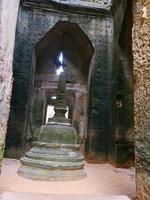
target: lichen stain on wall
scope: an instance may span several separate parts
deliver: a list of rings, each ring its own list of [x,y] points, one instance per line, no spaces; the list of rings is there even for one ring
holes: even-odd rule
[[[10,106],[10,102],[12,86],[12,65],[13,55],[14,45],[15,35],[17,16],[19,4],[19,0],[12,0],[14,1],[8,0],[3,0],[1,1],[0,2],[0,72],[1,70],[0,77],[0,167],[1,165],[1,161],[2,161],[5,143],[5,136],[7,128],[7,123],[9,112]]]
[[[137,200],[150,200],[150,168],[149,164],[150,160],[150,58],[150,4],[150,0],[138,0],[134,5],[134,11],[133,9],[134,16],[133,39],[133,44],[134,66],[135,88],[135,98],[134,96],[135,104],[135,117],[136,149],[136,157],[137,179]]]

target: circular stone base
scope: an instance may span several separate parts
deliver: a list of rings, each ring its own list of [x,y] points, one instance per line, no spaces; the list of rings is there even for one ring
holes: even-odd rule
[[[86,178],[86,171],[85,173],[84,169],[66,170],[61,170],[57,169],[57,170],[44,169],[30,166],[23,165],[22,164],[18,170],[18,174],[26,178],[34,180],[45,181],[68,181],[72,180],[72,181],[76,180],[80,180],[84,178]]]

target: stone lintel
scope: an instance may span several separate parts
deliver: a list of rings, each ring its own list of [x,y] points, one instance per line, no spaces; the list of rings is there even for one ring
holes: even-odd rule
[[[43,10],[47,10],[61,12],[69,12],[77,14],[93,15],[95,16],[96,15],[100,16],[100,15],[104,16],[108,16],[109,15],[109,11],[111,7],[112,3],[112,1],[110,0],[107,2],[101,0],[100,2],[84,1],[78,0],[72,1],[74,0],[41,0],[23,0],[23,1],[22,5],[25,7],[36,8],[40,8]]]

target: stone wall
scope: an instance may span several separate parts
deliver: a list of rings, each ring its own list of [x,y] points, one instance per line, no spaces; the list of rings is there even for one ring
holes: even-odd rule
[[[78,5],[73,5],[66,1],[66,3],[46,0],[41,1],[37,0],[24,0],[22,2],[18,18],[16,38],[16,46],[14,54],[14,84],[12,102],[12,106],[9,123],[6,144],[6,156],[11,157],[20,157],[24,150],[26,152],[26,146],[28,135],[34,135],[31,128],[33,124],[30,123],[31,103],[31,90],[33,82],[33,53],[38,43],[52,28],[58,21],[68,21],[77,24],[94,46],[94,53],[90,70],[89,85],[89,93],[88,112],[84,115],[88,115],[88,125],[83,129],[84,116],[79,126],[82,130],[82,136],[79,140],[84,141],[86,154],[88,160],[94,162],[108,161],[110,158],[110,150],[115,154],[119,151],[118,159],[122,155],[122,159],[121,163],[128,161],[129,149],[124,142],[126,137],[125,134],[129,135],[132,131],[133,119],[133,102],[132,100],[133,90],[128,88],[129,82],[132,78],[131,74],[132,69],[128,62],[127,53],[119,53],[129,48],[131,55],[131,50],[129,46],[125,47],[119,49],[120,35],[122,34],[124,40],[125,36],[132,33],[126,31],[128,24],[124,26],[125,14],[128,9],[126,5],[127,1],[121,0],[116,1],[112,6],[112,1],[97,1],[99,6],[96,9],[92,4],[88,4],[89,8]],[[116,113],[116,97],[122,81],[123,95],[123,108],[119,109],[119,126],[123,143],[116,150],[115,137],[117,121],[111,105]],[[39,117],[38,120],[42,118],[43,105],[40,101],[40,105],[34,114]],[[121,81],[117,83],[117,77],[123,76]],[[112,155],[112,160],[116,163],[116,155]],[[117,59],[121,57],[121,64],[116,62]],[[51,56],[42,50],[45,56]],[[52,45],[48,50],[52,53]],[[131,43],[127,39],[124,43]],[[79,114],[75,114],[77,119]],[[88,3],[85,1],[79,1],[81,2]],[[81,101],[79,106],[82,107]],[[75,113],[79,113],[76,109]],[[79,129],[77,125],[75,129]],[[120,71],[117,69],[120,67]]]
[[[150,200],[150,0],[137,0],[134,4],[134,16],[133,39],[133,44],[134,66],[135,88],[135,117],[136,147],[136,159],[137,181],[137,200]]]
[[[84,10],[84,13],[79,14],[79,13],[72,12],[71,6],[67,12],[62,9],[60,12],[60,6],[51,7],[50,1],[43,1],[48,3],[47,4],[33,0],[31,1],[25,0],[19,12],[16,39],[16,46],[14,54],[14,85],[12,103],[12,108],[9,123],[9,127],[7,137],[7,144],[6,155],[9,156],[19,157],[18,152],[24,148],[25,142],[27,137],[29,116],[30,102],[30,94],[32,74],[32,59],[33,51],[36,45],[55,24],[59,21],[67,21],[78,24],[81,29],[87,36],[94,45],[95,51],[92,64],[91,85],[89,116],[90,114],[88,130],[89,134],[88,145],[88,152],[91,156],[90,159],[92,158],[105,160],[108,158],[109,128],[109,115],[110,93],[109,89],[110,84],[109,71],[109,56],[108,52],[109,40],[109,34],[111,27],[111,21],[108,16],[104,16],[103,13],[96,14],[90,13]],[[14,155],[12,155],[13,151],[14,149]]]
[[[14,43],[16,26],[17,16],[19,4],[19,0],[1,0],[0,3],[0,163],[1,163],[3,156],[3,152],[5,144],[5,137],[6,133],[8,116],[10,107],[10,102],[12,86],[12,63],[13,57]]]
[[[110,138],[111,156],[110,155],[111,162],[116,163],[119,165],[129,166],[133,164],[134,156],[134,150],[133,146],[134,140],[134,104],[133,95],[134,91],[133,82],[133,71],[132,48],[132,24],[133,20],[132,11],[132,2],[129,0],[127,0],[118,5],[118,9],[114,12],[113,21],[113,36],[113,46],[112,55],[113,65],[111,73],[112,80],[111,91],[111,115],[110,119],[111,123],[111,130],[112,134]]]

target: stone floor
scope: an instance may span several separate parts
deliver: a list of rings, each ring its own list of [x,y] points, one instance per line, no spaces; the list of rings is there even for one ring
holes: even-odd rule
[[[53,199],[58,200],[131,200],[127,197],[123,196],[103,196],[103,197],[96,195],[66,195],[62,194],[57,195],[51,194],[37,194],[31,193],[33,194],[25,193],[18,193],[8,192],[4,192],[1,196],[0,200],[55,200]]]
[[[117,169],[112,166],[108,164],[86,164],[87,178],[79,181],[59,182],[53,182],[35,181],[29,180],[19,176],[17,173],[17,169],[20,163],[18,160],[9,159],[5,159],[3,163],[2,172],[0,179],[0,190],[1,194],[0,199],[3,200],[37,200],[69,200],[109,200],[107,199],[114,200],[128,200],[127,196],[132,199],[134,199],[135,193],[135,188],[134,169]],[[120,197],[114,195],[121,195]]]

